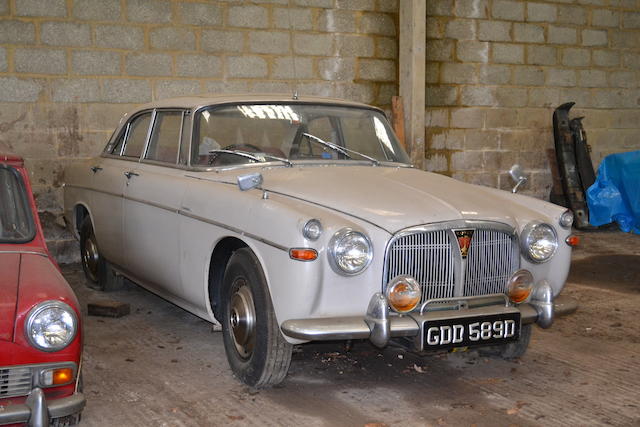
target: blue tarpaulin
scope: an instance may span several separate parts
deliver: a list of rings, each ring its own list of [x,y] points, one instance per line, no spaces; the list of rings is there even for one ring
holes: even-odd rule
[[[587,191],[587,200],[589,211],[589,222],[595,226],[616,222],[622,231],[640,234],[640,151],[613,154],[605,157],[600,164],[596,181]]]

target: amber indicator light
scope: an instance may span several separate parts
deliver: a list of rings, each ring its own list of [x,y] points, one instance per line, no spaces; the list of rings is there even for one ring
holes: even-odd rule
[[[52,385],[60,385],[70,383],[73,379],[73,370],[70,368],[64,368],[60,369],[55,369],[53,372],[53,378]]]
[[[575,235],[570,235],[570,236],[566,238],[566,243],[570,246],[574,247],[579,245],[580,241],[580,237]]]
[[[290,249],[289,253],[291,258],[296,260],[305,261],[312,261],[318,258],[318,254],[315,249],[301,248],[293,248],[295,249]]]

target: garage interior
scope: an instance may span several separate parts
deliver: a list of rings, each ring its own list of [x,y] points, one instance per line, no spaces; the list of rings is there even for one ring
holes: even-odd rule
[[[614,231],[582,232],[565,292],[580,303],[575,315],[559,319],[550,331],[536,328],[529,351],[521,360],[510,362],[479,357],[475,352],[416,355],[356,342],[348,352],[342,344],[315,344],[297,347],[290,372],[282,387],[255,391],[236,382],[227,366],[220,334],[208,323],[133,285],[107,296],[85,288],[77,244],[62,222],[63,169],[69,162],[98,155],[125,111],[151,100],[201,93],[294,93],[342,98],[379,106],[393,116],[393,97],[401,96],[404,142],[415,166],[466,182],[508,190],[514,185],[507,171],[515,163],[523,166],[529,178],[520,193],[548,201],[554,186],[553,108],[574,100],[573,116],[583,116],[595,168],[607,154],[640,150],[640,0],[219,0],[1,0],[0,5],[0,147],[25,157],[49,247],[84,305],[104,298],[131,304],[132,314],[118,319],[85,316],[84,386],[88,401],[81,425],[581,425],[633,425],[640,422],[640,280],[638,236]]]

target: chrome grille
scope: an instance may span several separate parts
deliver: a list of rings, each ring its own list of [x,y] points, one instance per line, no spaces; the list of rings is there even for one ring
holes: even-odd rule
[[[2,398],[28,395],[32,387],[32,373],[30,368],[17,367],[15,368],[4,368],[0,369],[0,398]]]
[[[476,229],[470,246],[467,258],[464,286],[464,296],[484,295],[504,292],[506,283],[510,275],[519,267],[519,254],[512,250],[512,241],[510,235],[499,231],[483,229]]]
[[[507,279],[519,266],[520,259],[516,243],[512,234],[505,230],[489,228],[490,225],[479,226],[477,221],[472,227],[456,222],[449,227],[433,230],[423,230],[419,228],[399,233],[391,242],[387,250],[383,287],[393,278],[399,275],[410,275],[420,283],[422,288],[422,302],[430,299],[493,294],[505,292]],[[463,260],[453,229],[473,229],[474,231],[467,258]]]
[[[452,247],[448,230],[437,230],[439,231],[416,233],[407,235],[398,239],[393,243],[388,252],[386,285],[393,277],[400,275],[409,275],[415,278],[422,286],[423,301],[429,299],[450,297],[454,296],[454,259],[452,255]]]

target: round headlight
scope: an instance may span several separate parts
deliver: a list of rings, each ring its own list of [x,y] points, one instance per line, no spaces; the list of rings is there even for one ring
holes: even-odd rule
[[[331,266],[337,273],[345,275],[354,275],[360,273],[368,266],[371,261],[373,254],[372,246],[367,236],[362,233],[346,228],[336,233],[332,238],[329,244],[329,261]]]
[[[532,261],[540,263],[546,261],[552,257],[556,250],[558,245],[557,236],[554,228],[549,224],[534,222],[526,226],[522,234],[522,249],[526,256]]]
[[[526,301],[529,297],[533,288],[533,275],[527,270],[521,269],[513,273],[508,282],[507,287],[507,293],[511,301],[515,303],[521,303]]]
[[[572,226],[574,218],[573,212],[570,210],[566,210],[561,216],[559,220],[559,224],[564,228],[569,228]]]
[[[77,320],[76,315],[72,308],[66,304],[60,301],[46,301],[34,307],[28,314],[25,324],[25,331],[27,339],[32,346],[42,351],[52,352],[61,350],[70,344],[76,336],[77,330]]]
[[[385,292],[390,307],[395,311],[399,313],[405,313],[413,310],[418,304],[421,298],[421,288],[419,283],[413,277],[402,275],[394,278],[388,285]]]

